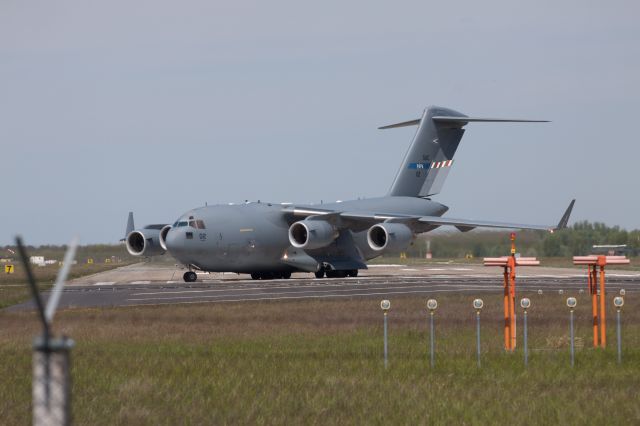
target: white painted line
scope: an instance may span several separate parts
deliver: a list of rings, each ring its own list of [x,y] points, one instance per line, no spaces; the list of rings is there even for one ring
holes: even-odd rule
[[[135,285],[138,284],[149,284],[152,282],[147,280],[145,281],[135,281],[128,283],[131,284]]]
[[[201,295],[195,296],[184,296],[162,297],[138,298],[126,299],[129,300],[135,301],[150,300],[170,300],[185,299],[208,298],[223,298],[228,296],[222,295]],[[326,292],[321,289],[311,289],[307,291],[285,291],[277,294],[294,294],[317,293],[329,293],[334,294],[338,292],[341,293],[360,291],[362,290],[358,288],[356,289],[345,289],[335,290],[328,289]],[[466,285],[452,290],[452,291],[469,290],[480,290],[489,288],[488,286]],[[424,286],[403,286],[401,287],[394,287],[393,290],[395,291],[403,289],[424,289]],[[187,290],[182,292],[160,292],[155,294],[169,295],[170,294],[191,294],[195,292]],[[262,296],[266,293],[262,292],[263,293],[251,293],[243,295],[245,297]],[[147,295],[154,295],[154,293],[136,293],[132,296]],[[440,291],[449,291],[445,289],[439,289],[429,289],[429,292]],[[383,289],[374,289],[378,291]],[[501,286],[496,286],[497,288]]]
[[[626,278],[639,277],[640,275],[640,274],[621,274],[607,273],[606,276],[609,277],[628,277]]]
[[[405,294],[416,294],[442,292],[456,292],[461,290],[455,289],[442,289],[438,290],[426,290],[404,291],[396,291],[369,293],[347,294],[308,295],[304,296],[265,297],[250,299],[234,299],[199,301],[185,301],[175,302],[153,303],[147,304],[143,303],[124,305],[125,306],[138,306],[161,305],[209,303],[236,302],[249,302],[254,301],[277,300],[303,299],[310,298],[330,298],[349,297],[372,296],[389,295],[396,294],[400,295]],[[479,291],[492,292],[498,289],[485,288],[483,289],[473,289],[473,291]],[[128,301],[138,301],[153,300],[155,299],[125,299]],[[158,299],[161,300],[172,300],[170,299]]]
[[[149,296],[160,295],[183,294],[200,294],[209,293],[259,291],[272,291],[296,289],[300,292],[309,291],[316,292],[347,287],[358,286],[355,288],[334,291],[353,291],[365,289],[392,288],[396,289],[409,287],[397,287],[397,285],[418,284],[410,287],[429,287],[433,288],[448,287],[452,285],[447,283],[429,283],[376,281],[372,282],[365,281],[356,283],[348,282],[338,282],[330,284],[304,283],[285,286],[271,286],[267,285],[246,287],[238,286],[218,288],[196,289],[145,292],[133,293],[132,296]],[[502,283],[496,281],[496,283],[482,284],[463,284],[465,283],[453,284],[461,288],[484,288],[492,286],[502,287]]]
[[[115,282],[98,282],[93,284],[94,286],[111,285],[115,284]]]

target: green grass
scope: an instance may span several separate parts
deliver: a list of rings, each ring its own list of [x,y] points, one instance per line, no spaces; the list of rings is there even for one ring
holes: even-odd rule
[[[482,368],[477,369],[475,355],[475,313],[470,308],[473,295],[440,295],[436,319],[437,357],[435,370],[428,367],[427,322],[423,298],[393,298],[389,321],[390,366],[385,371],[382,358],[382,316],[377,299],[282,302],[262,302],[80,310],[61,312],[55,329],[76,339],[77,345],[73,352],[73,414],[76,424],[417,424],[479,424],[494,423],[537,424],[637,424],[640,420],[640,316],[635,295],[628,294],[624,313],[624,363],[616,364],[614,311],[609,311],[609,349],[590,349],[589,304],[586,295],[578,295],[576,318],[578,344],[575,368],[569,367],[568,315],[563,296],[528,294],[533,303],[530,315],[530,368],[524,369],[521,347],[512,355],[502,351],[501,296],[485,294],[482,318]],[[0,318],[0,395],[0,415],[4,424],[27,424],[30,417],[30,340],[38,331],[33,313],[1,313]]]

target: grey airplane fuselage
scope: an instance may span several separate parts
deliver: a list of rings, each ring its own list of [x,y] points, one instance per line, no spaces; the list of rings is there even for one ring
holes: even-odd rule
[[[288,234],[291,224],[304,218],[294,216],[292,210],[320,209],[381,214],[403,214],[411,216],[440,216],[448,210],[446,206],[428,199],[412,197],[381,197],[315,205],[287,205],[258,202],[240,204],[205,206],[188,211],[179,218],[168,232],[165,239],[168,252],[180,262],[204,271],[248,273],[264,271],[296,271],[301,269],[294,264],[286,263],[286,252],[292,248]],[[382,254],[371,249],[367,241],[367,229],[356,232],[348,230],[341,231],[349,233],[362,258],[369,260]],[[332,247],[322,247],[322,252],[331,253]],[[331,244],[339,246],[339,239]],[[199,225],[195,225],[196,221],[201,221]],[[313,255],[313,250],[306,251]]]

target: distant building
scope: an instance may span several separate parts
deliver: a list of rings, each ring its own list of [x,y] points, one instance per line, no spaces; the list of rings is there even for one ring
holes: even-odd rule
[[[45,260],[44,256],[31,256],[30,259],[30,263],[36,265],[40,266],[44,266],[45,264]]]

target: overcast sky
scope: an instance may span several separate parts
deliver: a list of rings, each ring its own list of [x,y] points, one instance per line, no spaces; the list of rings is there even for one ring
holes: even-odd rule
[[[546,224],[556,223],[571,198],[578,198],[572,220],[602,221],[630,229],[640,227],[638,183],[639,136],[635,124],[640,118],[640,4],[636,1],[458,1],[454,2],[236,1],[41,1],[3,0],[0,4],[0,141],[1,153],[0,244],[10,244],[18,232],[31,244],[60,244],[79,234],[83,243],[114,242],[123,237],[128,211],[134,210],[137,224],[172,222],[183,212],[198,205],[256,200],[304,203],[384,195],[388,190],[416,128],[376,131],[377,126],[417,118],[428,104],[447,106],[473,116],[548,119],[548,124],[469,124],[443,192],[433,199],[450,206],[450,217]]]

